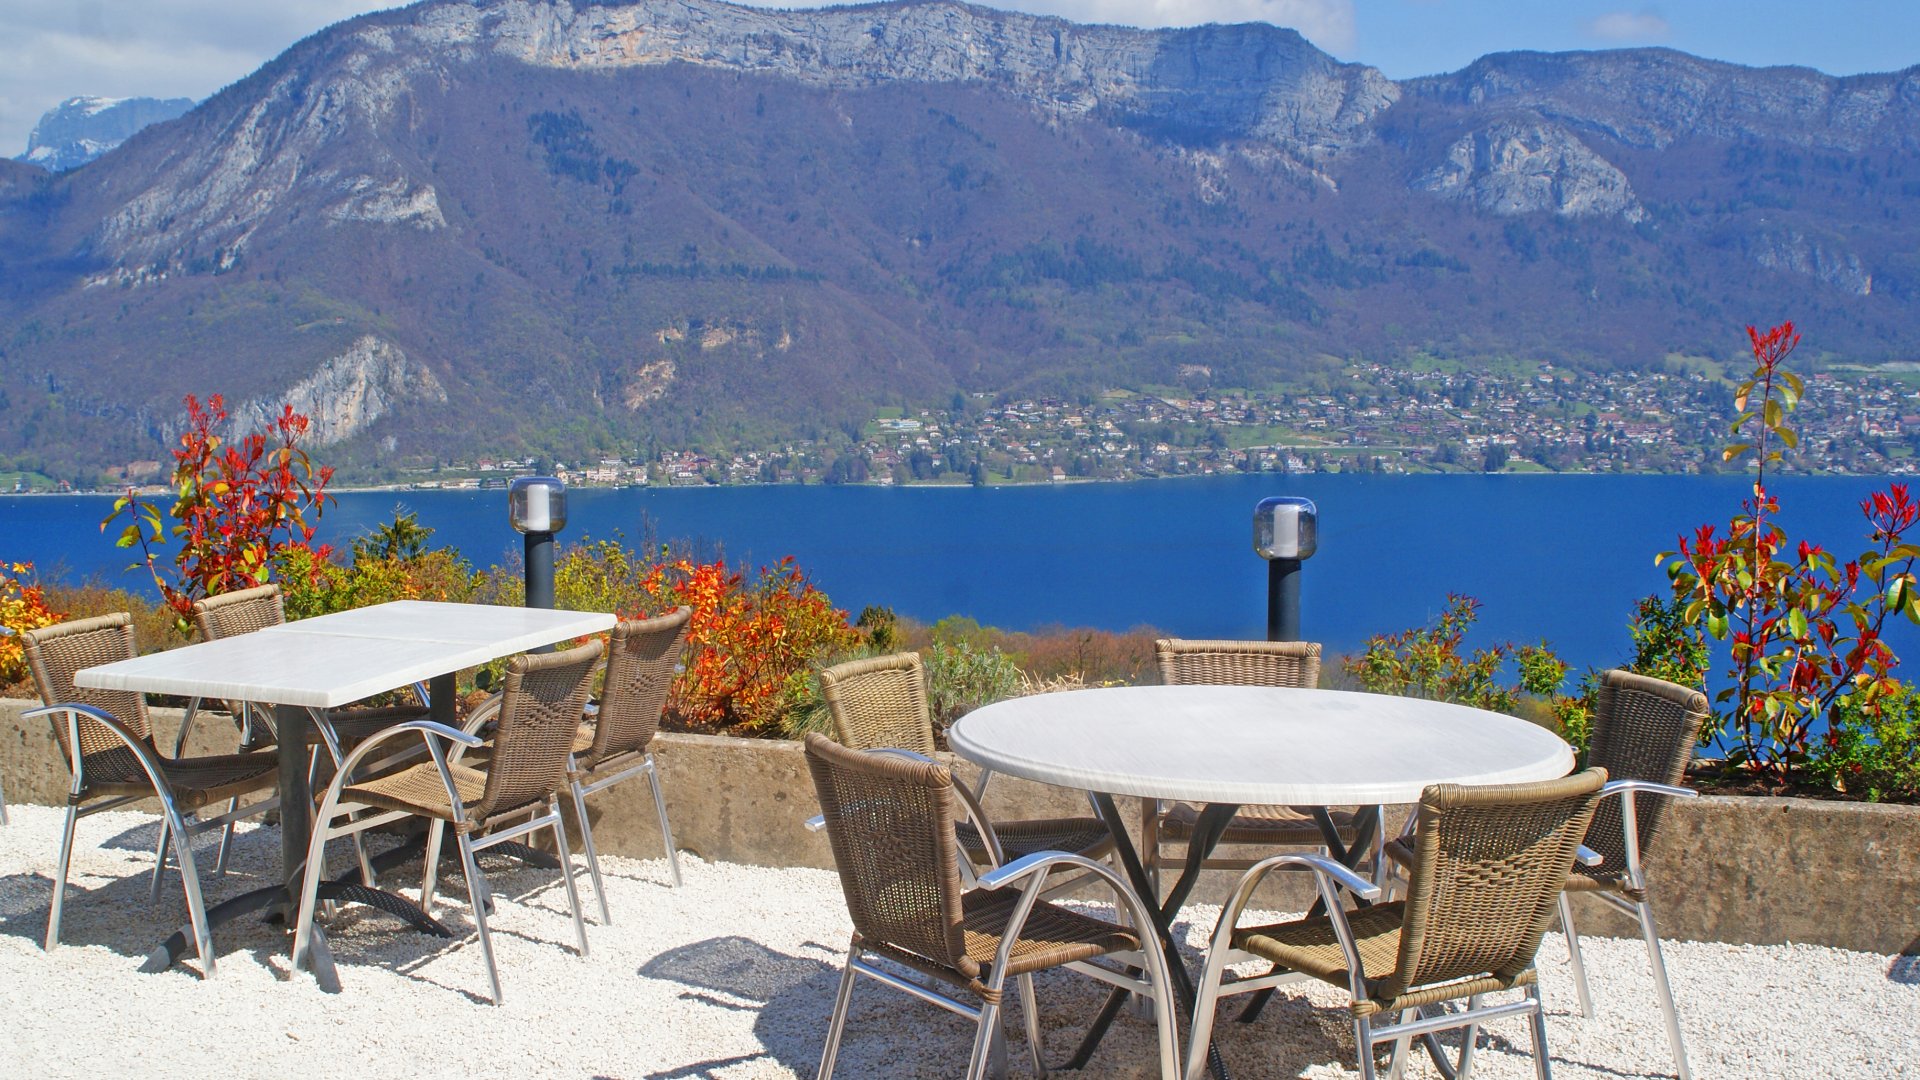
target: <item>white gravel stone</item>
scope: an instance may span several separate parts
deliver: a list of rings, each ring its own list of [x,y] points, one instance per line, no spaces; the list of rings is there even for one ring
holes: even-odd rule
[[[148,950],[185,919],[175,875],[156,906],[146,896],[156,819],[140,814],[106,813],[80,822],[61,949],[40,951],[61,814],[53,808],[13,807],[0,850],[0,1076],[102,1076],[713,1077],[812,1076],[850,927],[834,874],[683,860],[685,888],[671,889],[663,861],[606,860],[615,926],[597,926],[583,866],[591,956],[574,956],[564,893],[553,873],[488,859],[499,901],[493,925],[506,1003],[493,1008],[459,877],[443,880],[440,916],[466,936],[450,942],[409,932],[392,919],[351,908],[329,931],[344,990],[331,996],[289,965],[284,935],[248,919],[217,933],[218,977],[203,982],[192,958],[159,976],[137,972]],[[1920,962],[1813,946],[1744,946],[1669,941],[1666,948],[1695,1074],[1700,1077],[1920,1077]],[[1586,952],[1599,1010],[1591,1021],[1578,1015],[1559,937],[1550,934],[1540,957],[1555,1075],[1568,1079],[1672,1075],[1672,1065],[1643,950],[1638,941],[1589,938]],[[1222,1023],[1220,1046],[1238,1078],[1356,1076],[1344,994],[1318,986],[1277,996],[1257,1024]],[[965,1021],[863,981],[841,1056],[842,1077],[959,1075],[971,1042]],[[1057,974],[1041,980],[1042,1011],[1052,1059],[1063,1058],[1102,995],[1088,980]],[[1151,1022],[1124,1014],[1087,1071],[1096,1076],[1150,1077]],[[263,883],[279,860],[276,830],[243,828],[232,872],[207,884],[214,900]],[[1487,1078],[1532,1076],[1524,1021],[1492,1024],[1475,1069]],[[1196,905],[1183,919],[1188,947],[1201,945],[1217,911]],[[1013,1074],[1027,1072],[1017,1016],[1010,1022]],[[418,868],[389,875],[384,884],[416,889]],[[1422,1060],[1409,1075],[1436,1075]]]

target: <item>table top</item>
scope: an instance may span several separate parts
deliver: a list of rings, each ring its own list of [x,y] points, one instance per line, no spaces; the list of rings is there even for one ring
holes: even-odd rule
[[[75,675],[76,684],[83,687],[234,699],[265,703],[332,708],[518,652],[608,630],[617,622],[612,614],[422,601],[398,601],[277,625],[254,632],[85,669]]]
[[[1091,689],[1029,696],[995,703],[969,713],[948,731],[949,746],[960,756],[997,772],[1070,788],[1175,800],[1248,804],[1326,805],[1412,803],[1430,783],[1481,785],[1535,781],[1565,776],[1575,764],[1571,748],[1550,731],[1517,718],[1443,702],[1354,692],[1227,686],[1144,686]]]

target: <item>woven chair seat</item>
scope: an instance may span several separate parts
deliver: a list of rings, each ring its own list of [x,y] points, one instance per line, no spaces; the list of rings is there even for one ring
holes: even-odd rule
[[[1007,863],[1038,851],[1065,851],[1098,860],[1113,850],[1112,835],[1103,822],[1095,817],[1040,819],[996,823],[994,829]],[[972,823],[962,822],[955,826],[956,838],[970,860],[977,864],[985,864],[989,861],[978,831]]]
[[[454,817],[445,786],[437,768],[432,762],[424,762],[342,789],[341,802],[356,802],[382,809],[404,812],[451,822]],[[487,774],[458,763],[449,763],[448,769],[463,805],[470,807],[480,802],[484,794]],[[469,820],[460,824],[475,828],[484,823]]]
[[[1233,945],[1286,969],[1306,974],[1344,989],[1350,986],[1346,958],[1329,917],[1319,916],[1279,924],[1239,928],[1233,933]],[[1349,911],[1347,917],[1369,986],[1379,984],[1395,972],[1399,959],[1405,903],[1393,902]],[[1509,988],[1533,981],[1533,971],[1530,967],[1512,980],[1489,976],[1418,988],[1392,999],[1364,999],[1351,1003],[1354,1016],[1367,1016]]]
[[[1319,847],[1324,845],[1324,838],[1310,809],[1276,805],[1250,805],[1243,806],[1237,811],[1221,839],[1221,843]],[[1201,809],[1189,803],[1175,803],[1164,813],[1159,826],[1161,840],[1169,842],[1183,842],[1191,839]],[[1351,843],[1355,835],[1355,818],[1351,811],[1332,809],[1329,814],[1343,843]]]
[[[1008,976],[1037,971],[1075,961],[1092,959],[1117,950],[1139,949],[1139,938],[1124,928],[1042,901],[1035,904],[1009,957]],[[1003,941],[1008,922],[1019,899],[1019,892],[1011,889],[1000,892],[973,891],[963,895],[963,936],[966,955],[986,969],[991,966]]]
[[[278,762],[273,754],[238,754],[174,759],[159,758],[161,769],[179,807],[184,810],[192,810],[276,785]],[[153,786],[132,750],[122,746],[87,755],[83,763],[87,797],[140,796],[154,794]]]

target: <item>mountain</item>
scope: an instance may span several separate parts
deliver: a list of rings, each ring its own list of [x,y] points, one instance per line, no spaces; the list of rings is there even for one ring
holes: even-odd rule
[[[27,151],[19,159],[56,172],[71,170],[96,158],[146,126],[179,117],[194,106],[190,98],[158,99],[143,97],[119,99],[81,96],[68,99],[41,116],[30,136]]]
[[[1799,68],[1749,69],[1662,50],[1487,56],[1459,73],[1401,82],[1321,53],[1293,31],[1262,24],[1153,31],[1086,25],[937,1],[785,12],[700,0],[431,0],[345,22],[309,38],[176,120],[145,128],[82,170],[0,170],[0,456],[70,477],[165,454],[185,393],[223,393],[245,413],[289,401],[315,414],[327,459],[362,471],[460,457],[773,442],[858,428],[878,404],[945,403],[957,392],[1079,394],[1208,374],[1215,386],[1310,385],[1349,357],[1468,363],[1516,357],[1602,366],[1654,365],[1673,351],[1726,355],[1743,325],[1793,317],[1828,355],[1867,362],[1914,356],[1920,331],[1920,69],[1837,79]]]

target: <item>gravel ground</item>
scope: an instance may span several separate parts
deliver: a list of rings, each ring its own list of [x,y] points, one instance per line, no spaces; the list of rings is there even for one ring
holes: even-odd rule
[[[684,860],[685,888],[669,889],[664,861],[606,860],[615,926],[589,925],[591,957],[575,957],[564,892],[552,873],[487,859],[500,900],[494,929],[506,1004],[486,1005],[486,977],[458,878],[442,883],[441,917],[468,936],[450,943],[401,930],[391,919],[348,912],[330,933],[344,992],[330,996],[289,965],[283,936],[246,921],[218,933],[219,977],[202,982],[192,959],[159,976],[136,971],[148,949],[185,918],[177,880],[150,906],[145,875],[158,826],[145,814],[103,814],[81,821],[60,950],[40,951],[60,814],[52,808],[17,807],[0,838],[0,1062],[12,1077],[403,1074],[407,1076],[762,1077],[813,1075],[849,928],[835,875]],[[1666,949],[1697,1077],[1920,1077],[1920,961],[1800,945],[1761,947],[1675,942]],[[1559,938],[1550,934],[1540,958],[1554,1068],[1561,1078],[1671,1076],[1671,1062],[1642,949],[1636,941],[1588,939],[1599,1013],[1592,1021],[1578,1016]],[[1220,1046],[1239,1078],[1356,1076],[1342,993],[1317,986],[1276,998],[1256,1025],[1224,1024]],[[971,1042],[965,1022],[863,980],[839,1064],[842,1077],[959,1075]],[[1088,980],[1057,974],[1040,983],[1051,1055],[1062,1058],[1101,994]],[[1151,1022],[1124,1016],[1087,1069],[1097,1076],[1150,1076]],[[278,833],[258,826],[241,833],[234,872],[208,884],[215,899],[261,883],[278,861]],[[1492,1025],[1475,1070],[1488,1078],[1532,1076],[1523,1020]],[[1189,946],[1202,942],[1216,911],[1196,905],[1183,920]],[[1025,1049],[1015,1033],[1010,1055],[1015,1075],[1025,1075]],[[417,886],[414,870],[387,880]],[[1409,1074],[1436,1075],[1423,1060]]]

